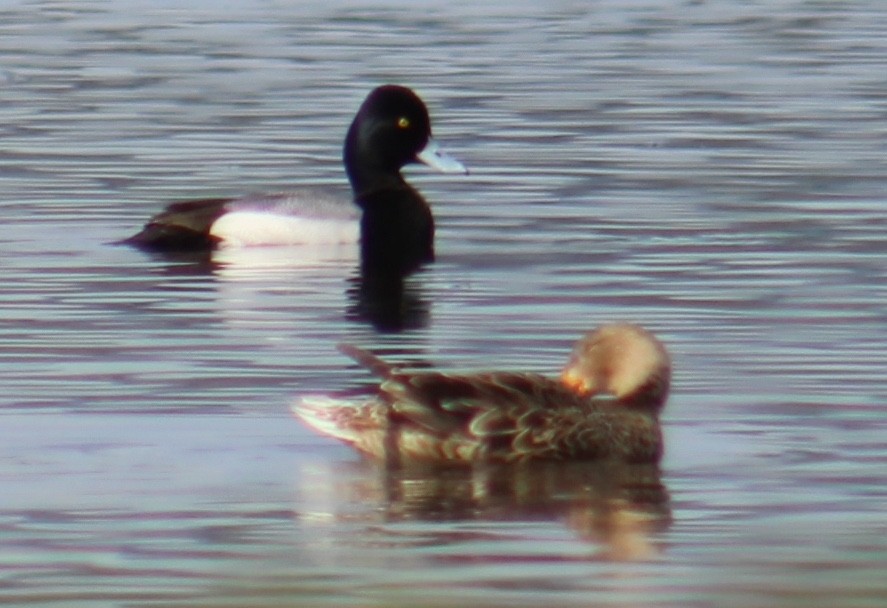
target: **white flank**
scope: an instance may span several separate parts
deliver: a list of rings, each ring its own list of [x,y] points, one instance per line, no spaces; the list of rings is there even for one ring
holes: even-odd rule
[[[355,243],[359,241],[359,222],[340,219],[327,219],[281,215],[259,210],[234,210],[220,217],[212,226],[209,234],[218,238],[227,246],[317,245],[323,245]]]

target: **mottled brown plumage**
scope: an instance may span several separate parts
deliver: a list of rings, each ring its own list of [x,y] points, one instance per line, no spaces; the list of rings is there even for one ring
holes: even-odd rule
[[[664,347],[652,334],[635,324],[604,325],[579,340],[559,381],[534,373],[486,372],[471,374],[403,371],[356,347],[344,344],[340,349],[382,379],[375,397],[357,403],[322,397],[307,397],[293,408],[296,414],[314,428],[347,442],[363,452],[379,458],[462,462],[495,461],[508,462],[535,459],[611,459],[629,462],[658,462],[663,449],[658,415],[667,397],[670,378],[670,362]]]

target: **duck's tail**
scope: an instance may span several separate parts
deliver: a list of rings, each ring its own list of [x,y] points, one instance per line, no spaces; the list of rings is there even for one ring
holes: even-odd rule
[[[308,395],[291,405],[292,412],[307,425],[319,433],[339,440],[361,451],[377,457],[384,456],[389,435],[387,418],[388,410],[375,401],[352,401],[333,398],[322,395]]]
[[[359,417],[360,410],[355,403],[333,398],[323,395],[307,395],[291,405],[291,411],[299,418],[312,428],[322,434],[330,436],[352,444],[356,441],[355,428],[355,418]]]
[[[370,352],[351,344],[343,343],[339,343],[337,347],[339,351],[346,355],[378,377],[386,379],[396,372],[396,368]]]

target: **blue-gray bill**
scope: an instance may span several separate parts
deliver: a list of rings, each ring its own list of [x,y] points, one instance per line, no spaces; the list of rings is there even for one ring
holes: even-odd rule
[[[459,161],[444,151],[440,147],[434,139],[430,138],[426,145],[416,156],[419,161],[443,173],[453,173],[468,174],[468,169]]]

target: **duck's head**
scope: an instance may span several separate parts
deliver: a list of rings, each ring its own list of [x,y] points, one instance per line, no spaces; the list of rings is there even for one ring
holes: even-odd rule
[[[373,182],[394,177],[399,179],[399,170],[408,163],[424,163],[444,173],[467,173],[466,168],[460,162],[443,152],[431,137],[431,123],[428,111],[424,103],[411,89],[397,85],[383,85],[373,90],[363,102],[348,131],[344,151],[344,162],[353,185],[357,186],[356,190],[379,185]]]
[[[579,394],[590,395],[601,393],[611,394],[621,402],[642,407],[660,408],[666,400],[670,386],[671,368],[670,359],[664,346],[654,335],[640,326],[629,324],[610,324],[601,326],[587,334],[577,342],[561,377],[563,383]]]

